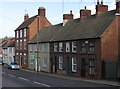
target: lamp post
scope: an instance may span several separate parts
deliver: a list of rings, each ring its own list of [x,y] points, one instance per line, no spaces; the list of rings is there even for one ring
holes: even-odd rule
[[[38,25],[37,36],[37,72],[39,72],[39,14],[37,17],[38,21]]]

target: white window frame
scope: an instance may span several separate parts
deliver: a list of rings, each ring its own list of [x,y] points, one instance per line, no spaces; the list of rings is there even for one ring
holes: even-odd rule
[[[19,38],[19,31],[15,31],[17,32],[17,38]]]
[[[33,56],[31,56],[31,59],[30,64],[34,64],[35,57]]]
[[[63,43],[61,41],[59,44],[59,52],[63,52]]]
[[[58,44],[56,43],[54,43],[54,52],[57,52]]]
[[[45,56],[43,62],[43,67],[46,68],[47,66],[47,58]]]
[[[77,59],[75,57],[72,57],[72,72],[77,72]],[[76,61],[76,63],[74,63],[74,60]],[[74,67],[76,67],[74,70]],[[76,69],[76,70],[75,70]]]
[[[62,71],[63,67],[63,56],[60,56],[59,59],[59,69],[61,69]]]
[[[22,30],[20,30],[20,38],[22,38]]]
[[[75,40],[73,43],[72,41],[72,52],[77,52],[77,43]],[[76,45],[73,44],[75,44],[76,42]],[[75,48],[76,50],[74,50]]]
[[[24,64],[26,64],[26,61],[27,57],[25,60],[26,54],[25,52],[24,54]]]
[[[68,42],[66,42],[66,52],[70,52],[70,43]]]
[[[26,37],[26,33],[27,29],[25,27],[24,32],[24,37]]]

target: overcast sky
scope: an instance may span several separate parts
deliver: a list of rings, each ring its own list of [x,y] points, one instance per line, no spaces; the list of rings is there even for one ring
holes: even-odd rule
[[[74,16],[74,18],[79,18],[80,16],[79,11],[85,7],[83,6],[87,6],[87,10],[88,9],[92,10],[92,14],[95,14],[95,8],[96,2],[97,0],[0,0],[0,38],[2,38],[6,36],[10,37],[14,37],[15,36],[15,32],[14,31],[24,20],[24,14],[27,13],[29,14],[29,17],[31,17],[38,14],[38,8],[42,6],[46,8],[46,16],[49,21],[54,25],[55,24],[61,23],[63,20],[63,14],[68,14],[72,9]],[[112,10],[116,8],[115,4],[115,0],[103,0],[105,5],[106,3],[109,7],[109,10]],[[64,1],[64,3],[62,2]],[[100,1],[102,0],[99,0]]]

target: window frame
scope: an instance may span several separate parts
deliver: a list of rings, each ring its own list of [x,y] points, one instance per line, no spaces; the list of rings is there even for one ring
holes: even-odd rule
[[[30,63],[30,64],[34,64],[35,57],[33,56],[29,57],[31,58]]]
[[[47,58],[45,56],[43,62],[43,67],[46,68],[47,68]]]
[[[63,52],[63,43],[61,42],[59,42],[59,52]]]
[[[62,70],[63,68],[63,56],[59,56],[59,69]]]
[[[57,47],[58,49],[58,43],[54,43],[54,52],[57,52],[58,51]]]
[[[77,41],[73,41],[72,44],[72,52],[76,53],[77,51]],[[75,42],[76,45],[74,45]],[[76,50],[74,50],[75,47]]]
[[[72,72],[77,72],[77,60],[76,57],[72,57]],[[76,63],[74,63],[74,59],[76,62]],[[76,68],[75,67],[76,70],[74,70],[74,68],[75,66]]]
[[[86,43],[84,42],[82,42],[81,47],[81,51],[82,53],[86,53]],[[84,50],[83,51],[83,49],[84,49]]]
[[[22,38],[22,30],[20,30],[20,38]]]
[[[24,29],[24,37],[28,36],[27,35],[26,32],[27,34],[27,29],[25,27]]]
[[[94,75],[95,69],[95,64],[94,59],[89,59],[89,75]],[[91,62],[92,60],[93,64]]]
[[[27,61],[26,58],[27,60],[26,56],[27,58],[26,53],[24,53],[24,64],[28,63],[27,62]]]
[[[94,42],[90,42],[89,45],[89,53],[94,53],[95,51],[95,43]],[[91,46],[91,44],[92,44],[92,45]]]
[[[66,52],[70,52],[70,43],[68,42],[66,42]]]

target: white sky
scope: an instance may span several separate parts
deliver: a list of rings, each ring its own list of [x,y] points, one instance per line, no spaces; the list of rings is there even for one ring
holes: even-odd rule
[[[31,17],[35,15],[37,15],[39,6],[42,6],[46,8],[46,16],[49,21],[54,25],[55,24],[61,23],[63,20],[63,14],[65,14],[69,13],[70,10],[72,10],[74,15],[74,18],[79,18],[80,16],[79,11],[85,7],[83,6],[87,6],[87,10],[88,9],[92,10],[92,14],[95,14],[95,8],[96,2],[97,0],[0,0],[0,38],[2,38],[6,36],[9,36],[14,37],[15,33],[14,31],[24,20],[24,14],[27,13],[29,14],[29,17]],[[103,0],[105,5],[106,4],[109,5],[109,10],[112,10],[116,8],[115,4],[115,0]],[[64,5],[63,3],[62,1],[64,1]],[[26,12],[24,11],[27,10]],[[100,1],[102,0],[99,0]]]

